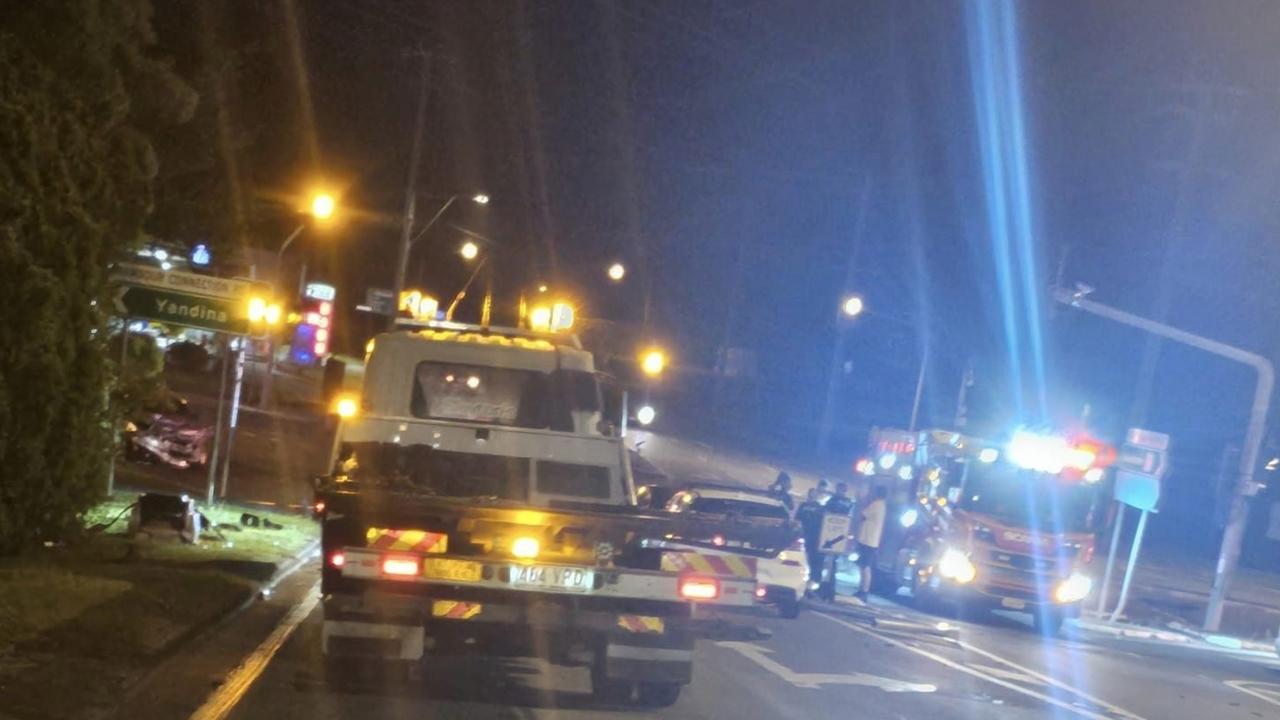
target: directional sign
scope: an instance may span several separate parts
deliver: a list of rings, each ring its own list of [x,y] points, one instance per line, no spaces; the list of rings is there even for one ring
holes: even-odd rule
[[[258,282],[165,270],[150,266],[120,263],[114,270],[113,279],[121,285],[115,300],[116,309],[122,315],[189,327],[236,334],[249,333],[248,304],[251,297],[271,297],[270,285]]]
[[[1118,455],[1116,464],[1117,469],[1148,475],[1158,478],[1163,476],[1167,467],[1167,455],[1165,451],[1130,445],[1124,445]]]
[[[138,286],[123,286],[116,299],[116,307],[120,314],[127,317],[148,319],[173,324],[235,334],[245,334],[250,330],[245,303],[236,300],[192,295]]]
[[[1159,500],[1162,479],[1168,468],[1169,435],[1139,428],[1130,428],[1127,434],[1127,442],[1118,453],[1115,465],[1115,486],[1114,491],[1116,499],[1129,505],[1144,510],[1154,510]]]
[[[846,515],[830,513],[824,515],[820,532],[819,547],[822,553],[845,553],[850,544],[849,539],[851,528],[851,518]]]

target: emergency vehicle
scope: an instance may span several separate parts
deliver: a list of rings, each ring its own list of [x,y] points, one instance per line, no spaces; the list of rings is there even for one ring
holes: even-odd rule
[[[493,655],[540,656],[554,663],[589,665],[594,694],[608,701],[636,701],[653,707],[672,704],[692,677],[694,604],[751,606],[756,585],[753,562],[743,561],[749,571],[719,572],[720,564],[699,563],[697,551],[664,551],[662,539],[715,534],[764,547],[780,529],[743,522],[714,523],[646,512],[637,507],[628,456],[620,435],[601,415],[601,393],[590,354],[570,335],[433,322],[411,325],[377,336],[368,348],[361,397],[338,401],[340,420],[332,451],[332,474],[317,481],[316,507],[322,524],[323,650],[331,673],[339,680],[356,666],[377,663],[380,671],[406,675],[424,658],[463,650]]]
[[[1086,434],[1067,437],[1018,431],[1005,443],[995,443],[940,429],[914,433],[890,429],[872,431],[871,453],[857,462],[855,469],[872,482],[890,487],[890,511],[877,561],[877,576],[892,587],[908,587],[921,604],[951,603],[959,608],[1001,608],[1031,613],[1038,630],[1056,634],[1065,618],[1077,614],[1093,583],[1086,570],[1095,549],[1095,535],[1105,515],[1109,495],[1104,490],[1105,469],[1114,459],[1114,449]]]

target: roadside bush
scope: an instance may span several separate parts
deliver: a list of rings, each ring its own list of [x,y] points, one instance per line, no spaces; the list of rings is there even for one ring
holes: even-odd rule
[[[150,186],[157,161],[142,131],[162,120],[178,121],[190,113],[196,99],[166,66],[146,56],[143,48],[152,42],[148,0],[53,0],[0,5],[0,554],[12,554],[46,539],[58,539],[76,531],[79,516],[102,493],[113,428],[108,392],[114,378],[106,353],[105,308],[112,306],[107,287],[107,265],[136,244],[151,203]]]

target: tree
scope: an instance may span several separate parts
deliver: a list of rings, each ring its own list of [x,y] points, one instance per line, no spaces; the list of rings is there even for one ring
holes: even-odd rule
[[[45,539],[63,538],[78,527],[78,516],[101,495],[112,441],[113,416],[107,398],[114,378],[105,351],[108,265],[134,248],[151,205],[151,185],[158,167],[146,132],[190,117],[198,98],[164,63],[147,54],[153,43],[149,0],[47,0],[33,3],[9,3],[0,8],[0,506],[0,554],[14,553]]]

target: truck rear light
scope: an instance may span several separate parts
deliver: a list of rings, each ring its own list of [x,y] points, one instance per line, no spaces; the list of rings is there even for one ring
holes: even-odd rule
[[[421,569],[420,559],[412,556],[403,556],[390,555],[382,557],[381,568],[383,574],[388,575],[404,577],[410,577],[418,575]]]
[[[341,551],[335,551],[329,555],[329,563],[331,567],[338,568],[342,568],[345,564],[345,554]]]
[[[712,600],[720,597],[720,585],[718,580],[710,578],[702,578],[690,577],[679,580],[679,593],[682,598],[694,600]]]

